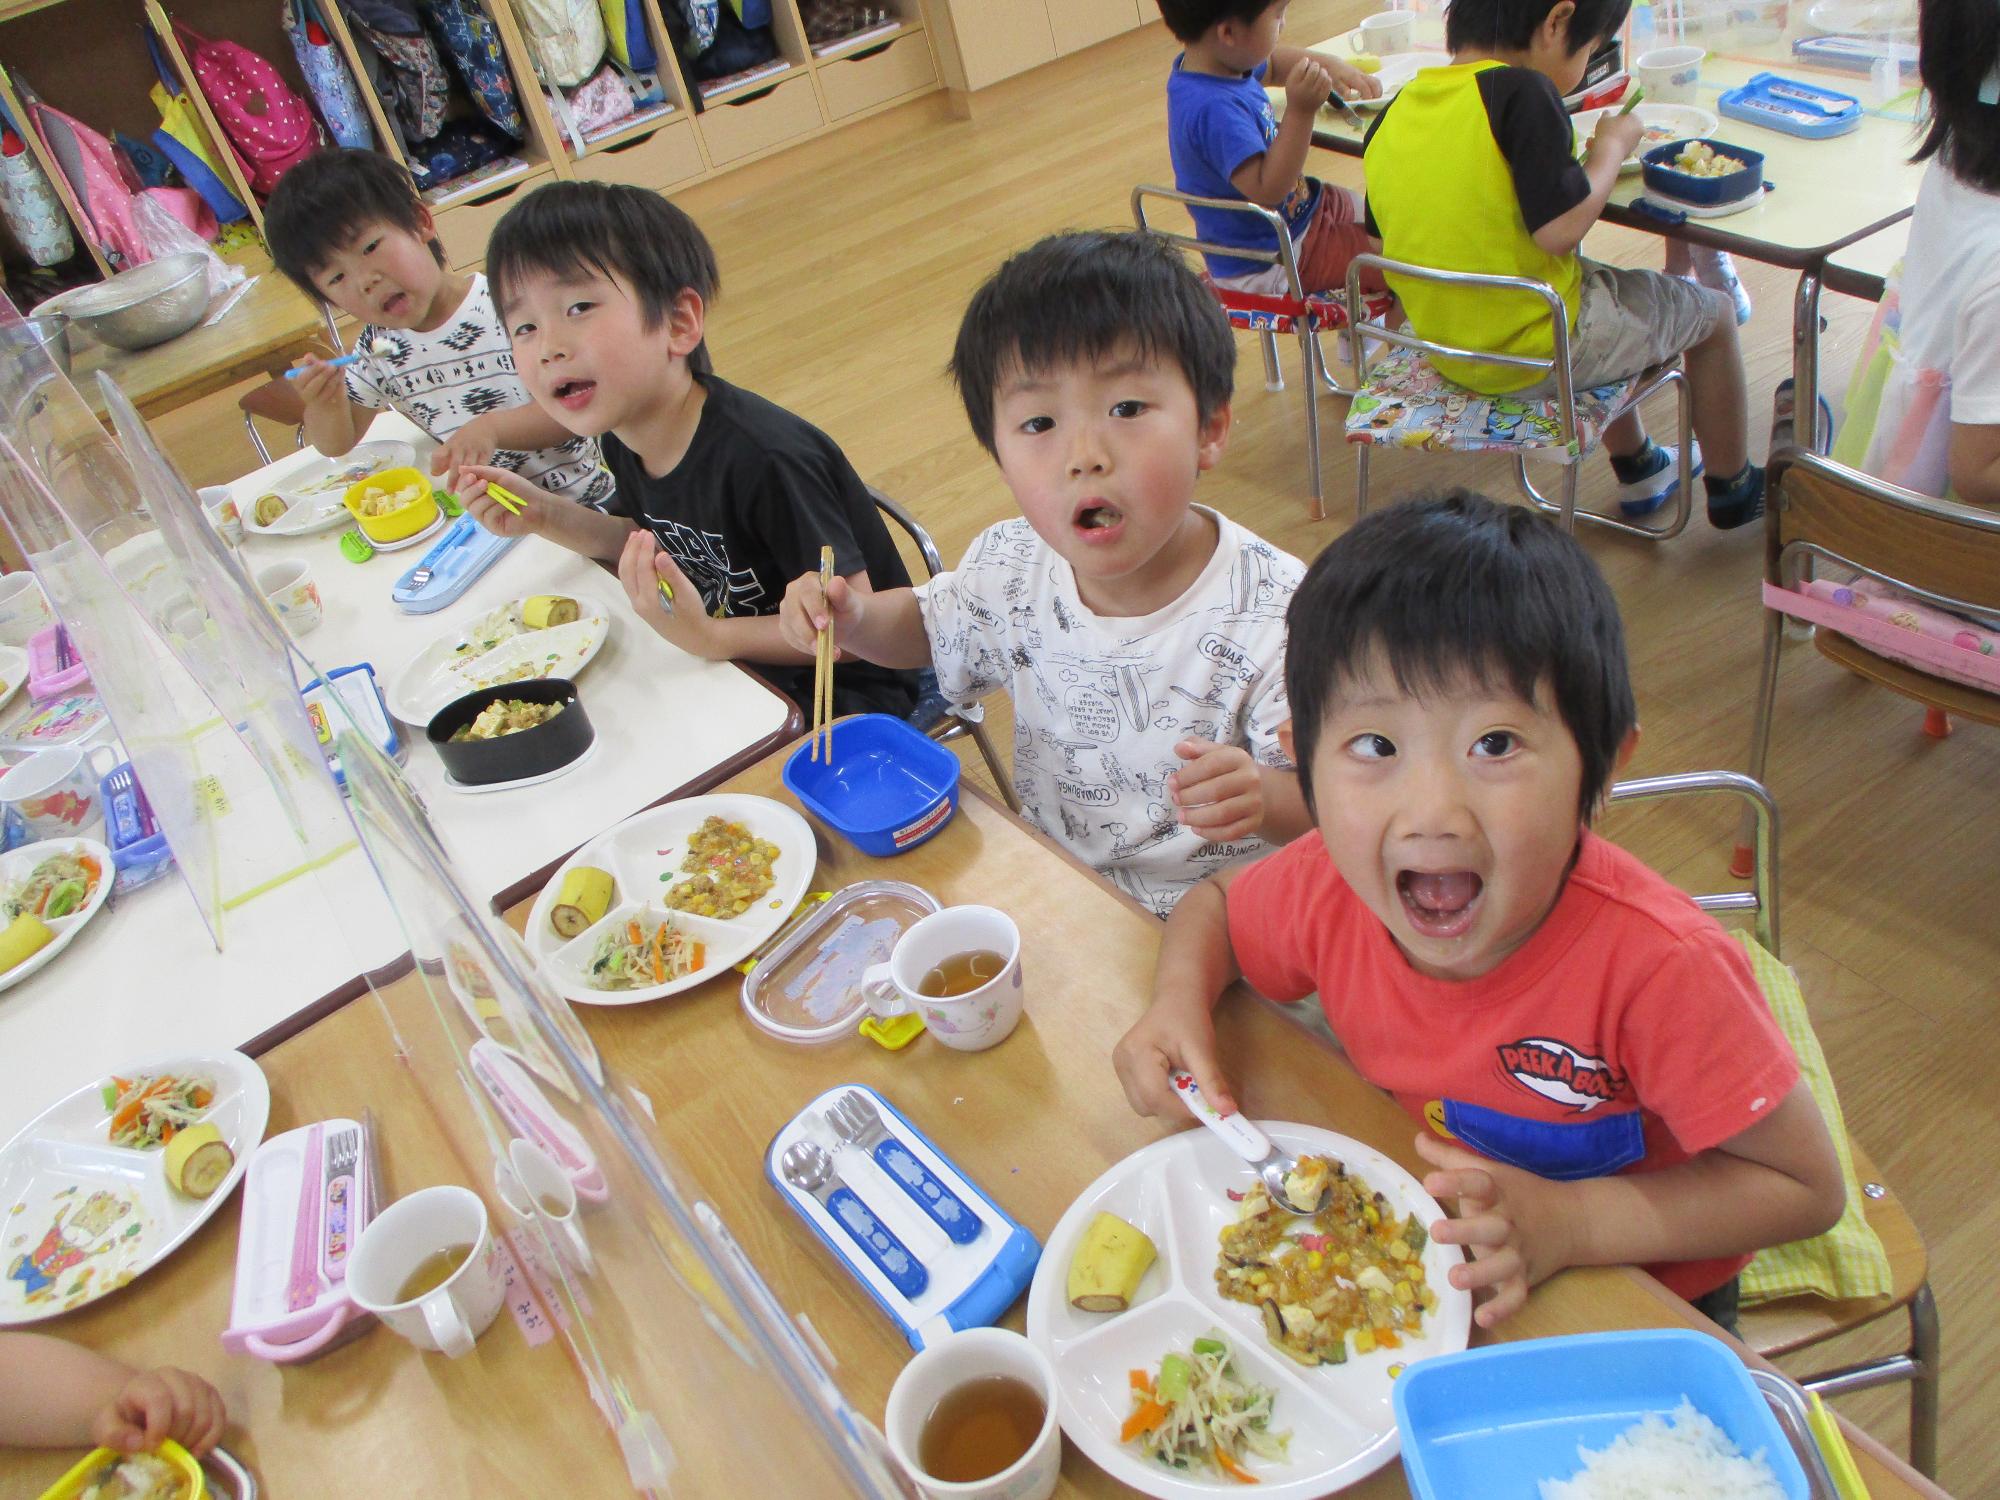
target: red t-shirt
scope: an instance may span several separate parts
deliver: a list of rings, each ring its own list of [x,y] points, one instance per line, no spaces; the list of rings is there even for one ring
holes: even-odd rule
[[[1490,973],[1470,981],[1437,980],[1413,969],[1386,929],[1334,869],[1319,833],[1310,833],[1237,875],[1226,892],[1230,939],[1247,982],[1269,998],[1292,1002],[1317,991],[1328,1021],[1361,1075],[1394,1095],[1411,1116],[1491,1157],[1560,1181],[1673,1166],[1734,1137],[1783,1100],[1799,1076],[1796,1060],[1761,996],[1746,955],[1709,915],[1632,856],[1588,831],[1554,910],[1527,941]],[[1749,1260],[1746,1256],[1645,1267],[1675,1292],[1692,1300],[1723,1284]]]

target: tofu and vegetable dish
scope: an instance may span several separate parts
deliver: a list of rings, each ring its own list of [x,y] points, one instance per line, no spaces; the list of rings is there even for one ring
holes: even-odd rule
[[[472,722],[459,728],[450,737],[452,742],[492,740],[539,726],[559,715],[565,706],[560,703],[544,703],[515,699],[502,699],[495,701],[482,710]]]
[[[711,815],[690,840],[680,871],[692,877],[674,884],[667,893],[666,904],[671,909],[725,920],[741,915],[774,886],[772,867],[780,851],[776,845],[753,835],[742,825]]]

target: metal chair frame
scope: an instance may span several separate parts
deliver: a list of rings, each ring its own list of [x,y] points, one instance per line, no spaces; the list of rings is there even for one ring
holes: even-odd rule
[[[1010,774],[1001,763],[982,722],[962,715],[954,710],[949,711],[929,735],[942,744],[967,735],[972,739],[997,787],[1010,810],[1018,815],[1022,810]],[[941,555],[928,532],[904,506],[871,485],[868,491],[879,510],[906,533],[920,554],[928,577],[934,578],[944,571]]]
[[[1759,780],[1735,772],[1711,771],[1646,778],[1613,785],[1607,801],[1612,804],[1689,794],[1726,793],[1746,800],[1745,817],[1753,829],[1750,890],[1693,896],[1698,906],[1713,912],[1751,912],[1756,941],[1775,957],[1781,957],[1778,909],[1780,815],[1771,793]],[[1912,1465],[1928,1477],[1935,1477],[1940,1400],[1941,1338],[1935,1301],[1927,1277],[1907,1305],[1911,1339],[1907,1350],[1847,1365],[1799,1379],[1800,1386],[1828,1397],[1903,1381],[1910,1382],[1910,1453]],[[1861,1190],[1872,1199],[1887,1192],[1880,1184],[1869,1182]]]
[[[1283,217],[1272,209],[1242,200],[1200,197],[1157,185],[1142,184],[1133,189],[1129,198],[1136,227],[1190,252],[1225,255],[1282,267],[1289,290],[1284,295],[1304,306],[1309,300],[1298,270],[1295,246]],[[1322,449],[1317,398],[1323,385],[1328,393],[1351,398],[1355,391],[1334,379],[1321,347],[1313,315],[1294,315],[1294,330],[1300,342],[1307,440],[1307,466],[1310,498],[1309,519],[1324,519]],[[1163,228],[1148,219],[1146,205],[1148,199],[1173,202],[1183,207],[1240,213],[1261,219],[1270,231],[1276,248],[1268,251],[1209,242],[1194,234]],[[1284,382],[1274,329],[1259,328],[1268,391],[1282,391]],[[1217,288],[1218,299],[1229,289]]]
[[[1370,341],[1410,349],[1423,355],[1483,361],[1555,376],[1560,448],[1515,448],[1516,481],[1526,497],[1542,511],[1557,516],[1565,530],[1574,532],[1580,463],[1585,454],[1578,440],[1567,306],[1551,284],[1525,277],[1441,270],[1367,253],[1351,260],[1347,274],[1348,329],[1356,354],[1356,389],[1366,386]],[[1553,356],[1546,358],[1479,349],[1467,349],[1423,339],[1406,329],[1367,319],[1358,278],[1370,268],[1406,278],[1457,287],[1530,293],[1542,299],[1551,328]],[[1581,520],[1659,542],[1678,536],[1690,518],[1693,486],[1689,395],[1684,371],[1677,360],[1642,373],[1627,400],[1611,414],[1615,419],[1671,384],[1675,390],[1680,441],[1678,456],[1679,482],[1673,516],[1663,525],[1645,525],[1590,511],[1581,512]],[[1560,501],[1543,495],[1528,475],[1528,460],[1539,455],[1560,460],[1564,478]],[[1358,443],[1356,516],[1366,514],[1372,443]]]
[[[239,407],[242,411],[246,433],[262,467],[272,462],[271,454],[255,424],[255,414],[245,402],[246,398],[239,399]],[[341,347],[341,342],[333,311],[328,304],[320,302],[320,311],[332,348],[338,351]],[[295,450],[305,447],[304,427],[300,423],[295,431]],[[280,373],[274,379],[284,379]]]

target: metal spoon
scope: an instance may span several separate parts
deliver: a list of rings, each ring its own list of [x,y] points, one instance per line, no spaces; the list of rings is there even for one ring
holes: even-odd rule
[[[928,1286],[928,1271],[840,1178],[824,1148],[811,1140],[801,1140],[786,1148],[779,1159],[780,1172],[793,1187],[816,1199],[904,1298],[915,1300]]]
[[[1169,1075],[1172,1086],[1190,1113],[1250,1164],[1262,1180],[1274,1204],[1298,1217],[1313,1218],[1327,1201],[1331,1182],[1308,1207],[1300,1207],[1289,1197],[1285,1179],[1298,1170],[1298,1157],[1278,1151],[1263,1130],[1241,1113],[1222,1116],[1206,1101],[1192,1075],[1182,1070]]]

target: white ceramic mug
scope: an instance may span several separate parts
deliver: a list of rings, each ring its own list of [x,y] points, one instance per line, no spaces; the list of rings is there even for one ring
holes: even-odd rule
[[[565,1261],[584,1275],[594,1274],[595,1261],[580,1224],[580,1204],[573,1179],[541,1146],[517,1138],[509,1144],[507,1160],[496,1162],[495,1185],[502,1200],[523,1225],[532,1228],[540,1225]]]
[[[242,516],[229,485],[203,487],[198,493],[204,512],[227,544],[234,546],[241,542],[243,534]]]
[[[23,570],[0,576],[0,644],[23,647],[38,633],[53,623],[54,616],[40,583],[32,572]]]
[[[1048,1500],[1060,1475],[1061,1433],[1057,1418],[1055,1371],[1047,1357],[1026,1338],[1005,1329],[984,1327],[960,1331],[929,1345],[910,1360],[892,1386],[885,1415],[884,1434],[892,1453],[929,1500]],[[1027,1452],[1005,1470],[981,1481],[951,1482],[934,1479],[923,1470],[918,1459],[924,1423],[943,1396],[971,1380],[995,1376],[1014,1377],[1040,1394],[1046,1410],[1042,1427]]]
[[[287,632],[296,638],[316,628],[323,616],[322,602],[306,562],[296,560],[284,560],[259,568],[256,574],[257,586],[279,617]]]
[[[1639,84],[1645,89],[1647,100],[1653,103],[1693,103],[1696,97],[1705,50],[1694,46],[1674,46],[1650,50],[1639,57],[1634,68]]]
[[[67,745],[39,751],[0,775],[0,800],[19,817],[28,841],[96,834],[104,819],[99,783],[119,762],[119,756],[109,745],[99,744],[90,746]]]
[[[1352,52],[1383,56],[1409,50],[1412,44],[1413,20],[1411,13],[1406,11],[1387,11],[1365,17],[1348,37]]]
[[[505,1284],[500,1258],[483,1201],[465,1187],[445,1185],[423,1188],[396,1201],[366,1225],[351,1254],[345,1282],[355,1303],[418,1348],[458,1358],[471,1351],[477,1338],[491,1325],[503,1305]],[[396,1300],[405,1280],[433,1253],[468,1243],[472,1249],[458,1269],[436,1288],[408,1301]]]
[[[1011,1033],[1021,1018],[1024,1002],[1019,932],[1012,919],[998,909],[982,906],[954,906],[935,912],[911,926],[898,940],[887,963],[872,966],[863,977],[863,991],[868,1006],[876,1015],[888,1017],[913,1012],[922,1016],[929,1031],[946,1047],[973,1052],[997,1045]],[[919,986],[927,973],[948,959],[981,950],[999,953],[1004,961],[998,975],[976,989],[957,996],[938,998],[924,995]]]

